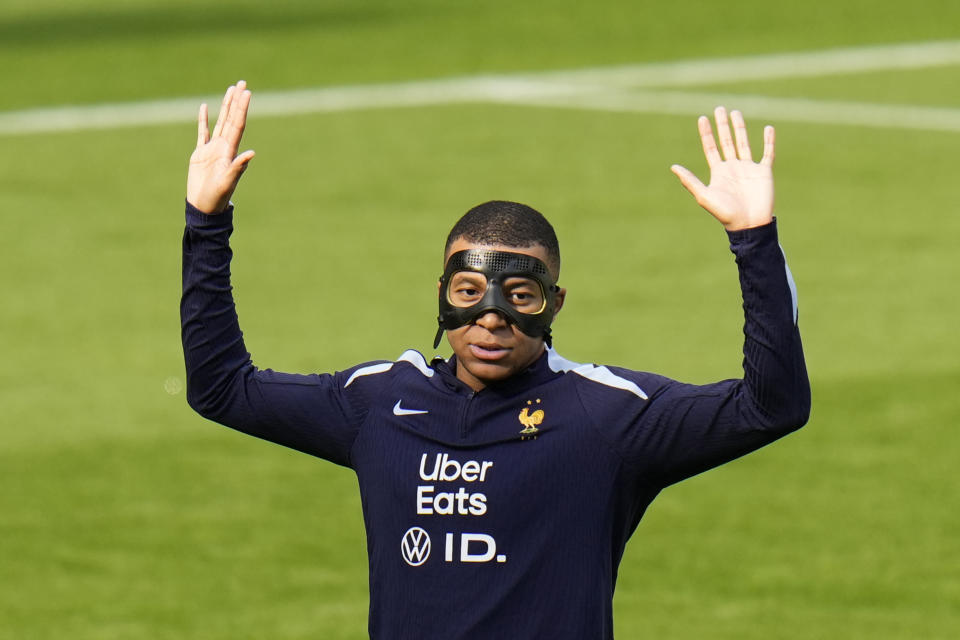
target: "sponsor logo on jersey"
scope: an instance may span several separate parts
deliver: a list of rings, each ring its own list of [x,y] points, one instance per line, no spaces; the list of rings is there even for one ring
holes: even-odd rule
[[[487,513],[486,495],[481,492],[468,492],[466,487],[461,486],[455,491],[443,491],[444,486],[450,485],[422,484],[417,487],[416,503],[418,515],[466,515],[481,516]],[[493,465],[493,461],[477,460],[469,460],[462,462],[452,458],[446,453],[436,454],[432,458],[425,452],[420,459],[419,477],[423,482],[440,483],[453,483],[460,482],[474,484],[484,483]]]
[[[438,525],[456,526],[465,523],[459,516],[473,516],[469,521],[480,523],[488,511],[487,496],[480,491],[493,473],[494,461],[478,459],[456,459],[448,453],[424,453],[420,457],[418,475],[420,481],[427,484],[418,484],[416,494],[416,513],[418,518],[440,516]],[[456,532],[448,530],[442,533],[433,530],[440,548],[435,555],[442,556],[444,563],[507,563],[507,555],[499,552],[497,542],[490,533],[475,532]],[[422,527],[414,526],[406,531],[401,541],[401,553],[405,562],[414,568],[423,565],[431,555],[431,537]],[[539,414],[542,421],[543,410],[537,410],[530,419]]]
[[[518,417],[519,421],[524,427],[520,432],[522,441],[530,438],[535,439],[539,431],[538,426],[543,422],[545,414],[543,409],[537,409],[530,413],[530,407],[534,406],[534,401],[528,400],[527,406],[522,409]],[[535,402],[539,405],[542,401],[538,398]]]
[[[415,526],[407,530],[402,538],[401,549],[403,559],[411,566],[421,566],[429,557],[431,549],[431,542],[429,534],[423,529]]]

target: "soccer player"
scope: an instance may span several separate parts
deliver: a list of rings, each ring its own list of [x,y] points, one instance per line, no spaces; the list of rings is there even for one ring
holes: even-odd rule
[[[230,290],[232,194],[254,152],[238,153],[251,94],[242,82],[228,89],[211,135],[205,105],[200,108],[197,145],[189,164],[183,258],[182,332],[190,405],[202,415],[230,427],[349,467],[357,473],[368,542],[371,637],[409,639],[456,638],[612,638],[612,597],[624,548],[647,507],[662,488],[756,449],[802,426],[809,416],[809,388],[799,335],[794,285],[778,243],[773,207],[774,130],[766,127],[761,161],[753,162],[742,115],[716,108],[716,140],[708,117],[697,123],[711,178],[706,186],[684,167],[672,167],[682,183],[725,228],[738,266],[745,314],[744,377],[701,386],[683,384],[654,374],[569,361],[552,348],[550,324],[565,302],[566,290],[557,285],[561,257],[553,228],[539,212],[518,203],[492,201],[473,208],[450,231],[438,291],[438,344],[445,331],[453,356],[430,360],[408,349],[395,361],[369,362],[335,374],[297,375],[256,368],[245,348]]]

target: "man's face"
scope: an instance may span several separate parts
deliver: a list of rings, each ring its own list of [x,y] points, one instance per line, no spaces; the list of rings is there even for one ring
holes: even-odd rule
[[[457,359],[457,377],[476,391],[491,383],[509,378],[530,366],[544,351],[543,337],[532,337],[523,333],[501,313],[491,310],[465,325],[446,332],[448,341]],[[543,304],[539,285],[533,286],[523,278],[509,278],[503,282],[504,294],[523,313],[533,312]],[[460,272],[450,282],[449,295],[451,302],[462,301],[463,307],[473,304],[482,293],[484,278],[468,272]],[[445,256],[445,261],[454,253],[469,249],[495,250],[528,254],[548,264],[547,250],[540,245],[524,248],[496,245],[476,244],[458,237],[453,243]],[[562,288],[556,295],[556,312],[562,307],[566,290]]]

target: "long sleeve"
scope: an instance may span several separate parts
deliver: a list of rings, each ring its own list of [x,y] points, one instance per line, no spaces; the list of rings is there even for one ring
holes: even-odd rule
[[[599,385],[580,389],[585,406],[604,407],[597,419],[597,429],[638,473],[655,485],[666,486],[753,451],[801,427],[809,419],[810,391],[797,321],[797,301],[794,283],[777,238],[776,222],[765,226],[729,233],[730,245],[738,265],[744,313],[743,377],[705,385],[685,384],[657,376],[616,369],[617,374],[633,380],[650,395],[643,401],[624,393],[614,394]]]
[[[745,391],[751,395],[753,405],[768,427],[796,429],[807,422],[811,404],[809,384],[798,325],[798,305],[796,287],[777,237],[776,222],[763,227],[729,233],[731,248],[736,257],[745,313],[743,370]]]
[[[349,397],[344,390],[345,373],[300,375],[261,370],[255,367],[245,347],[233,299],[230,278],[231,249],[228,242],[232,231],[233,208],[217,215],[204,215],[187,203],[185,232],[183,238],[183,289],[181,301],[181,327],[187,377],[187,400],[191,407],[205,417],[240,431],[345,465],[350,465],[350,449],[364,415],[363,403]]]

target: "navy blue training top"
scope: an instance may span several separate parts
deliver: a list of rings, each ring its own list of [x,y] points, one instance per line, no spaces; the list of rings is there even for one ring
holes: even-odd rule
[[[810,410],[809,388],[798,329],[794,284],[777,241],[776,224],[728,233],[738,266],[745,311],[744,377],[696,387],[649,373],[571,362],[550,349],[525,372],[475,393],[456,377],[456,359],[427,361],[418,351],[406,351],[397,360],[366,363],[335,374],[293,375],[255,367],[244,345],[230,288],[232,209],[212,217],[187,206],[183,253],[182,333],[187,373],[188,403],[203,416],[243,432],[352,468],[358,477],[368,544],[370,600],[369,633],[376,639],[535,638],[605,639],[613,637],[612,603],[618,568],[626,543],[649,504],[663,487],[755,450],[805,424]]]

